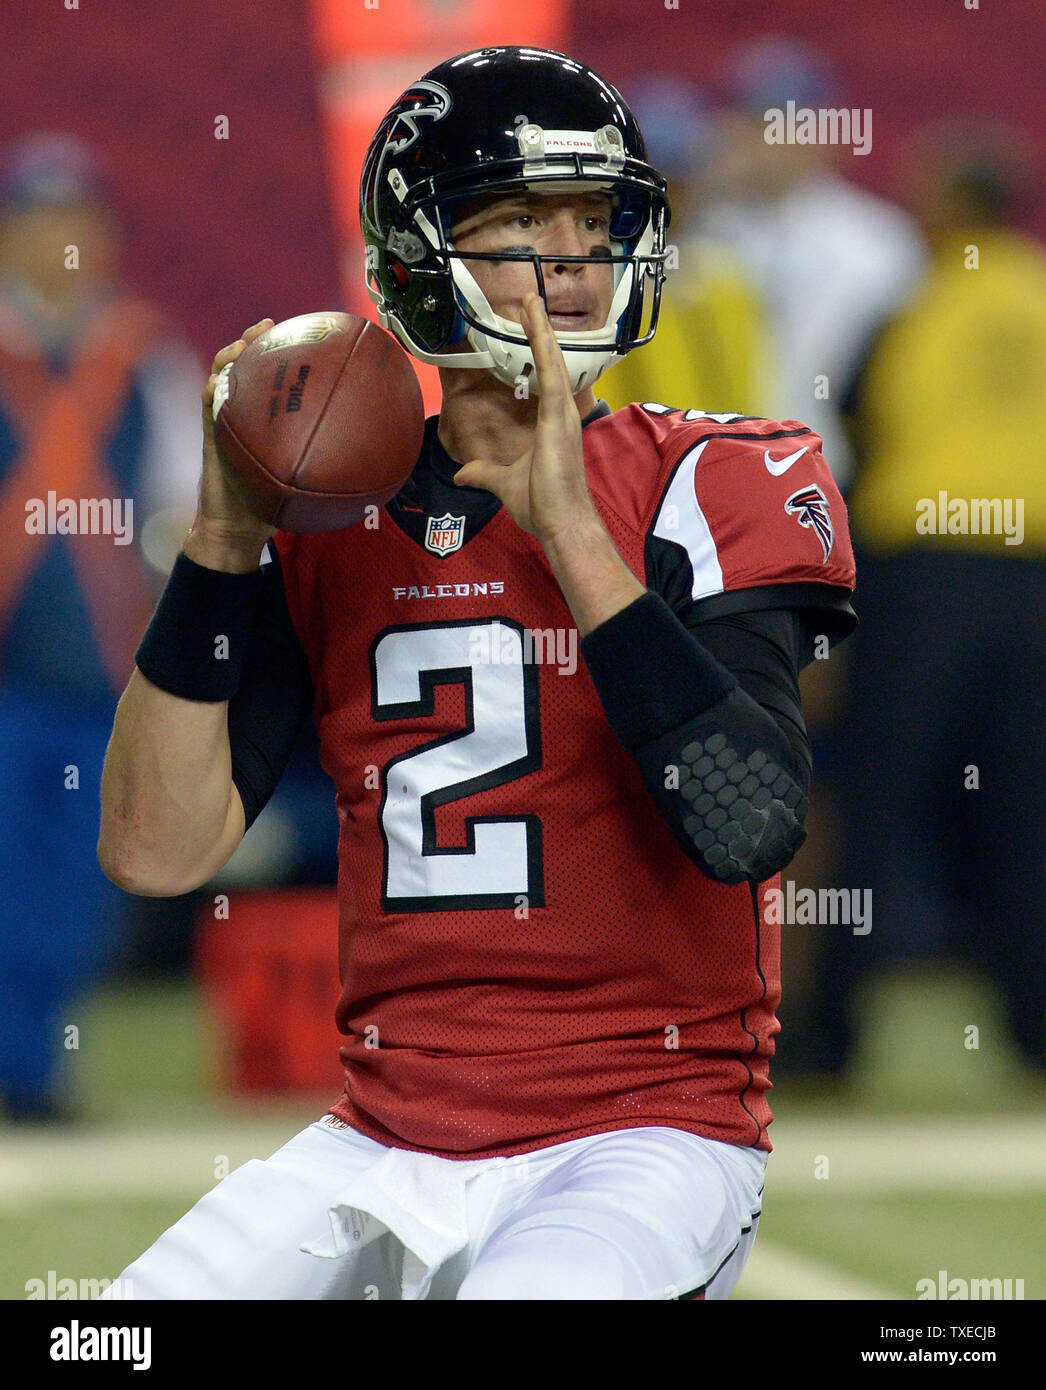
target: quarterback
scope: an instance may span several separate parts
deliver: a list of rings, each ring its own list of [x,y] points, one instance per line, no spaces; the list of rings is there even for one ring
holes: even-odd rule
[[[138,1298],[718,1299],[730,1296],[755,1238],[770,1142],[769,1067],[778,1026],[780,940],[764,901],[802,841],[811,767],[797,673],[852,629],[854,570],[844,507],[815,435],[802,424],[707,412],[692,402],[640,402],[613,413],[592,389],[602,373],[654,333],[666,259],[667,197],[632,114],[615,88],[566,55],[530,48],[488,48],[443,62],[410,87],[383,118],[364,164],[360,199],[369,288],[381,320],[417,358],[438,365],[444,394],[411,477],[372,529],[278,535],[258,521],[212,442],[213,376],[204,394],[205,449],[199,513],[142,645],[117,717],[104,771],[100,860],[112,879],[138,894],[177,894],[206,883],[228,859],[278,783],[303,718],[314,717],[338,807],[343,1092],[324,1115],[271,1157],[236,1169],[123,1273]],[[272,322],[265,319],[214,358],[215,374]],[[228,636],[230,660],[213,660],[215,634]]]

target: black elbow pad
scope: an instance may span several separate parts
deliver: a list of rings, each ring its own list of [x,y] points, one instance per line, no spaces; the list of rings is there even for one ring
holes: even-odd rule
[[[786,867],[806,839],[803,823],[808,807],[807,796],[788,765],[791,761],[787,740],[770,718],[740,689],[735,689],[715,706],[683,728],[645,748],[639,758],[647,782],[682,848],[706,875],[727,885],[765,881]],[[751,709],[762,717],[753,728]]]

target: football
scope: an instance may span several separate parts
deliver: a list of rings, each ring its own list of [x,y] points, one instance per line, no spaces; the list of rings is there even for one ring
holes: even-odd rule
[[[369,506],[381,506],[393,497],[411,474],[422,446],[424,411],[420,387],[408,356],[390,334],[366,319],[339,311],[306,314],[277,324],[252,342],[218,377],[214,397],[215,440],[220,453],[244,478],[258,499],[259,515],[279,529],[303,532],[334,531],[358,523]]]

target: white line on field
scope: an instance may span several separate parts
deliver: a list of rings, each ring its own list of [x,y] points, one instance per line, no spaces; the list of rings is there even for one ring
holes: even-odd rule
[[[760,1232],[736,1291],[736,1295],[763,1300],[896,1300],[903,1298],[900,1294],[863,1281],[836,1267],[784,1248],[764,1238]]]
[[[1039,1116],[1021,1117],[977,1116],[906,1119],[836,1116],[829,1119],[778,1120],[770,1129],[774,1150],[767,1168],[767,1184],[784,1193],[868,1194],[899,1192],[1004,1194],[1046,1188],[1046,1120]]]
[[[44,1200],[88,1198],[178,1197],[194,1202],[226,1174],[252,1158],[267,1158],[295,1135],[294,1125],[233,1119],[197,1123],[192,1129],[124,1128],[68,1134],[24,1133],[8,1138],[0,1155],[0,1207],[13,1208]]]
[[[767,1169],[767,1192],[816,1197],[903,1192],[998,1194],[1046,1190],[1046,1120],[1004,1117],[904,1120],[865,1117],[778,1121],[770,1131],[775,1147]],[[6,1130],[0,1157],[0,1207],[11,1209],[55,1198],[104,1197],[178,1197],[195,1201],[223,1175],[252,1158],[266,1158],[296,1134],[295,1121],[252,1120],[231,1115],[171,1129],[148,1126],[66,1132]]]

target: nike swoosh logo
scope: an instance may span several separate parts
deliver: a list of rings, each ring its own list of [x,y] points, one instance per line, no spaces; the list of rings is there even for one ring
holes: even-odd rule
[[[786,472],[803,454],[807,452],[809,445],[780,460],[773,460],[768,450],[764,454],[764,461],[769,472],[775,476],[779,476]]]

